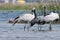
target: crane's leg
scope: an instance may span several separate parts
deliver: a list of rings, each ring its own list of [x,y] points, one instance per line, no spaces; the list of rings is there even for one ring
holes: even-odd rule
[[[40,32],[42,30],[42,26],[40,24]]]
[[[39,23],[38,25],[38,32],[40,30]]]
[[[27,31],[29,32],[29,27],[27,27]]]
[[[29,27],[30,29],[29,21],[28,23],[27,30],[29,33]]]
[[[51,31],[52,30],[51,23],[50,21],[49,31],[50,30]]]
[[[42,30],[42,26],[38,24],[38,32],[40,30],[41,31]]]
[[[25,23],[24,30],[25,32],[26,26],[26,25]]]

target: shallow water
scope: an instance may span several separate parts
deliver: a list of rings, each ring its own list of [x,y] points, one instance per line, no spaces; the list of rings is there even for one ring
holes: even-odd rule
[[[15,24],[13,27],[11,23],[10,25],[8,22],[9,19],[14,18],[19,15],[21,15],[25,13],[26,13],[28,12],[18,11],[20,12],[16,11],[12,12],[8,11],[1,12],[0,10],[0,40],[60,40],[60,24],[52,24],[52,28],[53,30],[52,31],[48,31],[49,25],[49,24],[42,25],[42,30],[46,30],[44,31],[38,31],[37,23],[36,25],[35,25],[31,28],[30,29],[29,33],[27,30],[25,31],[24,32],[23,28],[25,24]],[[27,24],[27,26],[28,26],[28,25]]]
[[[35,25],[31,28],[30,29],[29,33],[26,29],[26,31],[23,30],[24,24],[17,24],[14,26],[11,25],[13,24],[4,23],[0,23],[0,40],[60,40],[60,25],[58,24],[53,24],[52,26],[53,30],[52,31],[48,31],[48,26],[50,25],[46,24],[42,26],[42,30],[46,30],[44,31],[38,31],[38,30],[37,27],[38,29],[37,24]],[[34,31],[33,32],[33,30],[34,30]]]

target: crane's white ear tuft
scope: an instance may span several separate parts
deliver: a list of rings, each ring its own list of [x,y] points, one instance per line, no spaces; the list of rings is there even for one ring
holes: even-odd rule
[[[37,8],[33,7],[32,6],[32,10],[35,10]]]

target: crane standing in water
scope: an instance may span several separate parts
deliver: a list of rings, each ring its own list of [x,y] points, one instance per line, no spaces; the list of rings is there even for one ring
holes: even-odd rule
[[[23,15],[24,16],[19,16],[14,19],[14,21],[13,25],[19,21],[24,20],[24,21],[28,21],[28,25],[32,19],[33,20],[36,16],[35,9],[35,7],[32,8],[32,13],[28,13]],[[25,22],[24,30],[25,32],[26,24]]]
[[[48,22],[49,22],[50,26],[49,25],[49,30],[52,30],[51,24],[54,20],[58,21],[59,20],[59,16],[58,13],[51,12],[49,15],[47,15],[45,10],[46,8],[44,5],[44,15],[42,16],[35,16],[35,17],[32,21],[31,19],[30,27],[31,27],[35,24],[37,23],[39,26],[39,24],[42,25]],[[41,26],[40,25],[40,30],[41,30]],[[38,25],[38,29],[39,31],[39,27]],[[29,26],[28,29],[29,31]]]
[[[30,26],[27,27],[27,28],[29,32],[29,28],[33,26],[35,24],[42,25],[46,23],[47,22],[49,22],[50,23],[49,30],[52,30],[51,24],[54,20],[58,21],[59,17],[58,13],[51,12],[49,15],[46,15],[46,10],[45,12],[46,7],[44,5],[44,15],[40,16],[38,16],[36,15],[36,11],[34,7],[32,9],[32,13],[34,14],[24,14],[24,15],[20,17],[16,17],[14,21],[15,21],[13,25],[19,21],[21,20],[28,21],[28,25],[30,22]],[[26,26],[26,25],[25,23],[24,30],[25,32]],[[38,29],[39,31],[39,27],[38,25]],[[41,27],[40,28],[41,30]]]

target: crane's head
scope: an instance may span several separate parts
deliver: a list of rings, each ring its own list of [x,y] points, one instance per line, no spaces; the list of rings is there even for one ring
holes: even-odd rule
[[[32,7],[32,12],[35,12],[36,10],[36,8],[34,7]]]
[[[36,8],[34,7],[32,7],[32,12],[36,19],[37,16],[36,13]]]

